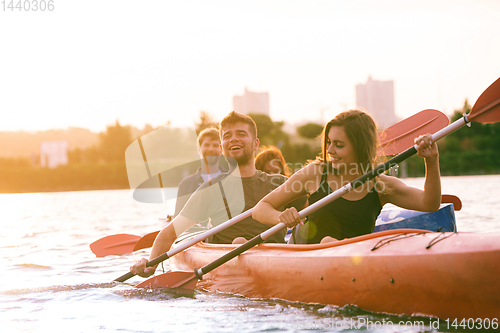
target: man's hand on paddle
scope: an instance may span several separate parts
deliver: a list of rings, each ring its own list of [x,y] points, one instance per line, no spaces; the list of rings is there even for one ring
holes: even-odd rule
[[[130,267],[130,271],[135,274],[142,277],[146,278],[154,274],[156,267],[146,267],[148,260],[144,258],[143,258],[139,260],[134,264],[134,265]]]

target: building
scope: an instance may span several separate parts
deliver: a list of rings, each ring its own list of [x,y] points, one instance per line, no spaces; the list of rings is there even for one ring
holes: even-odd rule
[[[245,93],[241,96],[237,95],[233,96],[233,110],[240,113],[245,114],[254,113],[263,114],[270,117],[269,106],[269,93],[265,92],[250,92],[245,86]]]
[[[379,81],[373,80],[370,76],[365,84],[360,84],[356,85],[356,103],[357,107],[364,108],[375,120],[379,128],[386,128],[394,124],[398,121],[395,112],[394,85],[394,81]]]
[[[60,140],[58,141],[42,141],[40,144],[40,165],[43,167],[54,168],[59,165],[63,165],[68,164],[68,141],[64,140]]]

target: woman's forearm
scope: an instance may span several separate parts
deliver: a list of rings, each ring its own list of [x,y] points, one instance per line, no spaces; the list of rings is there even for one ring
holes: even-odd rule
[[[425,163],[426,171],[424,187],[424,198],[423,203],[428,211],[436,211],[439,209],[441,200],[441,183],[440,178],[439,157],[437,156],[434,158],[429,158],[425,159]]]
[[[261,201],[252,209],[252,218],[264,224],[271,225],[275,225],[281,222],[279,217],[281,213],[280,211],[275,209],[271,204],[265,201]]]

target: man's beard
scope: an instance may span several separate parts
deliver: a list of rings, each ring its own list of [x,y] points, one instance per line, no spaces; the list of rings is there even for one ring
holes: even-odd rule
[[[248,163],[250,159],[250,154],[245,154],[247,153],[241,155],[233,159],[238,163],[239,166],[244,165]]]
[[[204,161],[210,166],[215,166],[219,164],[219,158],[220,160],[221,156],[204,156]]]
[[[227,155],[229,156],[235,161],[236,161],[239,166],[247,164],[252,158],[252,151],[248,147],[244,147],[243,149],[242,147],[243,153],[241,154],[239,154],[235,156]]]

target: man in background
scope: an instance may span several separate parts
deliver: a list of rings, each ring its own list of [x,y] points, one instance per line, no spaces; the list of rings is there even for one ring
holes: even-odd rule
[[[174,216],[167,216],[167,222],[171,221],[173,217],[177,216],[188,200],[192,193],[194,193],[198,187],[206,181],[210,180],[226,170],[219,165],[222,153],[220,143],[219,131],[213,127],[202,130],[197,137],[198,153],[201,157],[201,165],[195,173],[185,178],[179,183],[178,188],[177,197]],[[207,229],[208,220],[197,224],[188,230],[191,232]]]
[[[182,180],[178,187],[177,199],[174,216],[177,216],[182,209],[192,193],[203,183],[217,176],[223,171],[219,165],[220,157],[222,153],[220,145],[219,131],[215,128],[206,128],[200,132],[197,138],[198,148],[198,152],[201,157],[201,165],[195,173]]]

